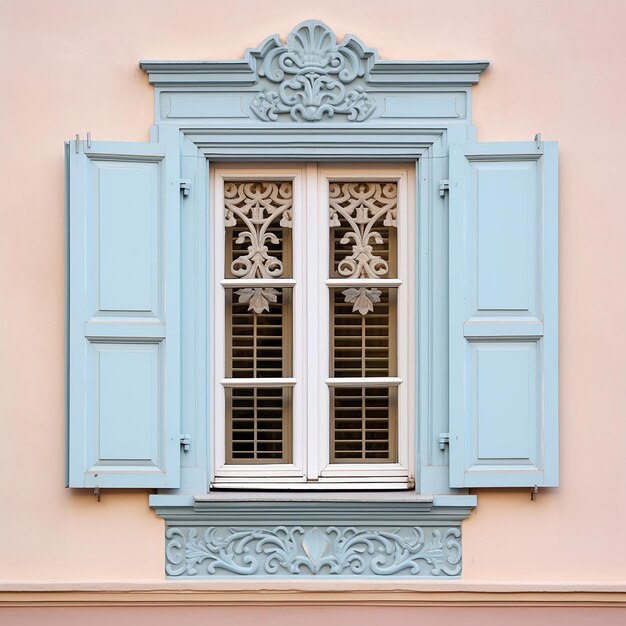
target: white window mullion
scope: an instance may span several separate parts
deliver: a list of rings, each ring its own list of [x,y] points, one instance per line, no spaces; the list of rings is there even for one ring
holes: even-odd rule
[[[324,382],[328,374],[328,336],[329,310],[328,293],[323,281],[327,276],[327,260],[329,255],[328,232],[328,220],[323,191],[318,186],[318,164],[307,164],[307,248],[306,252],[307,326],[307,350],[308,354],[307,367],[308,397],[307,411],[308,433],[307,458],[307,478],[311,481],[318,480],[320,469],[328,463],[329,430],[328,411],[329,400],[328,389]]]

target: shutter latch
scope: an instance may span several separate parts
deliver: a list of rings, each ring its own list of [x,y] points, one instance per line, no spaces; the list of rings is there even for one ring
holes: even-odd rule
[[[190,435],[188,434],[181,434],[180,437],[180,443],[183,448],[183,452],[187,452],[190,450],[191,440]]]
[[[190,195],[191,187],[191,181],[188,179],[181,179],[180,182],[180,188],[182,192],[183,196],[188,196]]]
[[[441,433],[440,432],[438,441],[440,450],[444,451],[445,449],[446,444],[448,444],[449,446],[450,440],[450,434],[448,433]]]
[[[444,198],[446,190],[447,191],[449,191],[450,187],[450,185],[449,180],[445,179],[447,180],[440,180],[439,189],[440,197]]]

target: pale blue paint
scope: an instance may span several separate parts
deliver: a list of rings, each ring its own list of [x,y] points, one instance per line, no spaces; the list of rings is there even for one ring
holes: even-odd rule
[[[184,496],[150,495],[150,504],[166,522],[165,569],[169,576],[219,577],[236,575],[281,577],[310,575],[340,577],[408,576],[415,577],[457,576],[461,569],[461,524],[476,504],[476,496],[451,496],[431,497],[402,492],[342,492],[341,497],[331,493],[307,494],[291,491],[287,501],[282,493],[213,492],[193,499]]]
[[[450,150],[450,222],[449,227],[450,271],[449,293],[450,297],[450,474],[452,487],[511,486],[554,486],[558,484],[557,337],[557,160],[556,143],[515,143],[451,145]]]
[[[227,95],[192,93],[185,94],[173,93],[162,93],[161,98],[161,108],[168,119],[203,119],[222,118],[226,119],[239,118],[249,118],[242,110],[242,97]]]
[[[96,237],[98,255],[96,261],[98,270],[93,280],[99,288],[99,309],[101,313],[118,311],[150,312],[157,316],[159,289],[159,224],[162,220],[159,203],[159,163],[117,163],[92,161],[92,166],[97,170],[94,174],[94,209],[97,213]]]
[[[95,142],[91,145],[72,143],[69,152],[69,404],[69,487],[175,487],[179,486],[180,430],[180,269],[178,161],[164,145]]]
[[[532,308],[529,303],[531,286],[537,283],[535,229],[537,210],[536,194],[534,189],[535,171],[535,162],[509,163],[474,162],[476,193],[476,213],[473,217],[477,223],[477,278],[478,282],[477,309],[481,311],[499,310],[526,311]],[[503,189],[507,191],[506,195],[501,194]],[[468,194],[473,193],[470,187]]]
[[[159,344],[101,344],[91,343],[94,354],[94,420],[98,443],[98,458],[103,462],[119,461],[136,462],[147,461],[157,465],[159,454],[158,446],[160,429],[163,422],[162,411],[160,371]]]
[[[467,95],[463,92],[456,93],[452,92],[447,94],[435,93],[427,93],[389,96],[384,98],[384,108],[381,114],[381,118],[404,119],[427,118],[438,119],[445,118],[454,119],[464,118],[466,113],[466,105]]]
[[[533,427],[537,422],[536,395],[541,383],[537,379],[537,357],[536,342],[503,343],[491,342],[470,342],[468,370],[470,375],[472,422],[475,426],[474,440],[472,444],[473,457],[472,461],[476,465],[494,460],[498,462],[504,458],[531,463],[535,446],[531,446],[531,441],[538,436]]]

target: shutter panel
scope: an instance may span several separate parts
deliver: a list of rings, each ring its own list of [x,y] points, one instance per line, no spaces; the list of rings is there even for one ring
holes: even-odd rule
[[[452,487],[497,487],[554,486],[558,485],[557,270],[557,148],[556,142],[455,145],[450,148],[450,207],[449,211],[450,281],[450,398],[450,483]]]
[[[178,487],[180,470],[180,316],[179,206],[178,161],[160,144],[93,142],[89,148],[85,142],[70,142],[69,153],[69,487],[114,487],[139,488]]]

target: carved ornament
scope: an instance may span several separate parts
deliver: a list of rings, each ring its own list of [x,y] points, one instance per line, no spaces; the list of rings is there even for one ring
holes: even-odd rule
[[[256,53],[258,77],[277,87],[261,90],[251,103],[251,110],[263,121],[277,121],[281,114],[288,114],[293,121],[315,122],[338,115],[345,116],[348,121],[364,121],[376,111],[376,103],[360,81],[366,74],[369,58],[374,52],[365,48],[356,38],[349,36],[342,43],[338,43],[335,34],[324,23],[314,20],[310,20],[299,25],[291,32],[285,46],[276,38],[272,38]]]
[[[243,575],[340,575],[385,576],[394,575],[429,576],[457,576],[461,571],[461,553],[460,530],[454,527],[432,528],[410,527],[377,529],[329,526],[325,527],[275,526],[264,528],[203,527],[169,527],[166,533],[166,572],[171,576]]]

